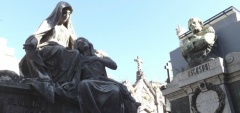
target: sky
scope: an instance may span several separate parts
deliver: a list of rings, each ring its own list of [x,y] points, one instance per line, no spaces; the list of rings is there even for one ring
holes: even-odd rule
[[[118,64],[118,70],[113,70],[107,69],[109,75],[116,80],[120,82],[126,80],[133,84],[136,80],[137,63],[133,61],[138,56],[142,59],[143,63],[142,67],[146,80],[164,83],[167,78],[167,72],[164,67],[168,61],[170,61],[169,51],[170,52],[179,47],[179,40],[176,34],[176,28],[178,24],[187,29],[187,21],[192,17],[197,17],[204,21],[210,18],[231,6],[233,6],[240,10],[240,0],[64,0],[67,2],[73,7],[73,12],[71,16],[71,20],[78,38],[79,37],[84,37],[94,44],[95,49],[99,49],[104,51]],[[22,48],[25,41],[39,26],[43,20],[49,16],[55,7],[59,0],[1,0],[0,15],[0,37],[6,38],[8,42],[7,46],[15,49],[15,55],[19,60],[24,56],[25,52]]]

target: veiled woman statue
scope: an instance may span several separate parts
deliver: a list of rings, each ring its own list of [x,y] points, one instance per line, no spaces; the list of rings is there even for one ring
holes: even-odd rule
[[[69,88],[65,90],[72,90],[69,86],[73,86],[79,82],[79,77],[81,69],[78,69],[80,64],[80,59],[78,50],[74,50],[74,44],[75,34],[70,20],[70,16],[73,10],[71,6],[66,2],[59,2],[49,17],[43,21],[39,28],[36,31],[36,32],[27,39],[24,45],[24,48],[27,54],[23,58],[20,63],[20,69],[21,73],[20,74],[27,78],[35,78],[31,84],[35,89],[40,90],[39,92],[46,96],[47,98],[54,99],[54,97],[48,97],[48,94],[44,94],[45,92],[50,93],[54,96],[54,89],[50,89],[57,86],[50,85],[45,81],[50,81],[64,88]]]
[[[136,113],[139,105],[133,98],[130,93],[124,85],[116,81],[109,78],[107,78],[105,67],[107,67],[115,70],[117,67],[116,63],[110,58],[108,56],[102,55],[96,55],[96,52],[92,45],[87,39],[83,38],[78,38],[76,41],[77,48],[80,52],[83,62],[82,66],[82,70],[80,78],[81,80],[78,86],[78,96],[80,107],[82,111],[82,113]]]

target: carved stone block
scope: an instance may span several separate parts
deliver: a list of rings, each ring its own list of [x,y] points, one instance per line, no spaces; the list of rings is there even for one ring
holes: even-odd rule
[[[67,111],[70,113],[80,113],[79,107],[78,103],[70,100],[67,101],[62,99],[61,97],[57,96],[55,100],[57,100],[53,104],[48,102],[31,89],[32,88],[24,84],[8,82],[0,82],[0,113],[64,113]]]
[[[172,109],[171,113],[190,113],[189,104],[189,100],[188,96],[184,97],[183,97],[176,100],[170,102],[171,104],[171,111]]]

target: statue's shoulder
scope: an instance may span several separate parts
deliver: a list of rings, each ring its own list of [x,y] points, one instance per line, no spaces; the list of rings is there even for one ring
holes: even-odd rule
[[[206,33],[215,33],[215,31],[213,27],[211,26],[206,27],[204,26],[202,31],[204,31]]]

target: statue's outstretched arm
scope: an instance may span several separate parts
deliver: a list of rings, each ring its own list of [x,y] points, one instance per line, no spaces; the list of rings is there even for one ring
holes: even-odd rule
[[[117,64],[109,57],[108,56],[100,57],[93,55],[95,56],[90,56],[86,58],[85,62],[91,62],[98,61],[104,65],[105,66],[111,69],[116,70],[117,68]]]

